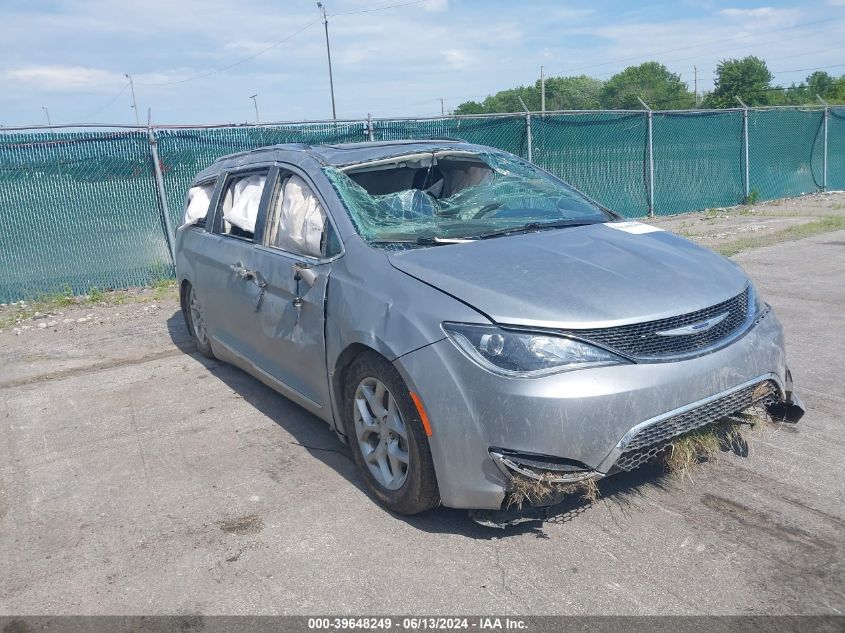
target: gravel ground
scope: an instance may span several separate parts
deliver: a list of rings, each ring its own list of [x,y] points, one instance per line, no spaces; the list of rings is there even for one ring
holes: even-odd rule
[[[775,427],[758,437],[746,459],[727,454],[683,480],[665,478],[652,469],[604,480],[601,500],[591,505],[576,500],[560,507],[549,521],[503,531],[480,527],[463,512],[440,508],[410,519],[389,514],[368,497],[345,449],[323,423],[235,368],[198,356],[186,331],[173,290],[118,292],[99,304],[61,306],[17,324],[21,306],[0,308],[0,420],[0,614],[508,613],[555,614],[841,614],[845,606],[845,490],[842,485],[843,315],[845,311],[845,230],[740,253],[735,259],[748,270],[785,325],[796,386],[810,410],[798,427]],[[725,211],[736,222],[700,220],[705,214],[657,221],[666,228],[686,222],[707,227],[699,239],[778,218],[776,204],[761,216]],[[800,207],[802,219],[834,214],[837,197],[819,197],[818,208]]]
[[[772,201],[749,206],[745,205],[726,208],[713,208],[705,211],[643,220],[668,230],[673,231],[711,248],[715,248],[744,239],[762,238],[795,226],[816,222],[821,218],[845,218],[845,192],[834,191]]]

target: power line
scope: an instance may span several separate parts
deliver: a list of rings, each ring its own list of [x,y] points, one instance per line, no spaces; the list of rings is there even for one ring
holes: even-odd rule
[[[616,63],[637,60],[656,55],[703,47],[726,42],[732,42],[736,40],[737,36],[724,38],[687,46],[650,52],[632,57],[620,58],[578,68],[556,71],[549,74],[575,73],[583,70]],[[755,38],[759,36],[822,23],[830,23],[844,18],[826,18],[784,27],[763,31],[738,37],[748,37]]]
[[[315,20],[302,26],[276,42],[260,50],[255,53],[223,67],[204,73],[178,80],[163,82],[152,82],[144,83],[138,82],[139,85],[150,86],[163,86],[181,84],[186,83],[218,74],[256,58],[275,48],[284,43],[321,21]],[[379,11],[429,2],[431,0],[414,0],[414,1],[354,10],[336,14],[334,17]]]
[[[845,66],[845,64],[837,64],[833,65],[825,66],[814,68],[803,68],[787,70],[770,71],[776,74],[780,74],[792,72],[817,71],[824,70],[830,68],[836,68]]]
[[[350,15],[373,12],[402,7],[420,4],[431,1],[429,0],[415,0],[413,1],[378,7],[354,10],[333,14],[334,17]]]
[[[702,52],[702,53],[690,56],[679,58],[671,58],[667,59],[663,58],[660,60],[665,63],[674,63],[693,60],[698,61],[711,59],[714,54]],[[791,37],[786,37],[780,38],[779,42],[787,41],[806,37],[809,34],[802,33]],[[748,51],[754,47],[759,47],[760,43],[750,43],[743,46],[738,50]],[[784,56],[766,59],[765,62],[781,59],[791,58],[806,55],[803,52],[802,54],[791,56]],[[816,54],[824,52],[833,52],[828,49],[807,54]],[[815,34],[825,31],[822,29],[809,33]],[[734,52],[729,55],[734,56],[739,55],[739,53]],[[616,73],[608,73],[611,75]]]
[[[797,57],[827,53],[839,53],[845,51],[845,49],[821,49],[823,50],[818,50],[791,55],[774,57],[766,57],[763,61],[767,64],[772,61],[777,61],[785,59],[793,59]],[[707,76],[712,77],[716,77],[715,72],[712,72]],[[784,72],[782,71],[770,71],[773,72]],[[680,59],[675,61],[681,61]]]
[[[124,93],[129,86],[128,82],[123,85],[123,86],[119,92],[111,99],[104,105],[95,111],[81,119],[85,120],[90,119],[109,107]]]
[[[187,83],[193,81],[211,76],[223,72],[253,59],[275,48],[318,23],[319,19],[303,25],[280,40],[253,54],[228,65],[208,72],[183,79],[165,82],[143,83],[139,82],[139,85],[152,86],[163,86]]]

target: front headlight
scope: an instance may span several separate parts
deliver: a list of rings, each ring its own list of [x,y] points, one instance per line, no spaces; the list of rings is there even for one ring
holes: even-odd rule
[[[453,323],[443,323],[443,329],[453,343],[472,360],[493,373],[513,377],[533,377],[577,369],[628,363],[626,359],[589,344],[561,336],[503,329],[495,326]]]

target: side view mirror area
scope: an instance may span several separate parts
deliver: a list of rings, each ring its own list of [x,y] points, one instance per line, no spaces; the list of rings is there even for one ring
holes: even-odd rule
[[[300,264],[296,264],[293,266],[294,272],[294,278],[298,281],[302,281],[311,287],[316,283],[318,276],[316,272],[306,265]]]

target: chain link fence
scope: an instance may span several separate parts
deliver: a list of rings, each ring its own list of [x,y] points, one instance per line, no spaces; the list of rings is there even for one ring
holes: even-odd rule
[[[5,226],[0,236],[0,303],[68,289],[74,292],[142,285],[173,274],[168,232],[181,221],[184,195],[193,176],[222,155],[280,143],[328,144],[372,140],[455,138],[503,149],[530,160],[567,181],[605,205],[629,217],[675,214],[709,207],[736,205],[749,198],[765,200],[845,187],[845,107],[658,112],[640,111],[588,111],[429,118],[307,122],[248,126],[120,128],[112,132],[69,126],[65,128],[4,130],[0,137],[0,208]]]

